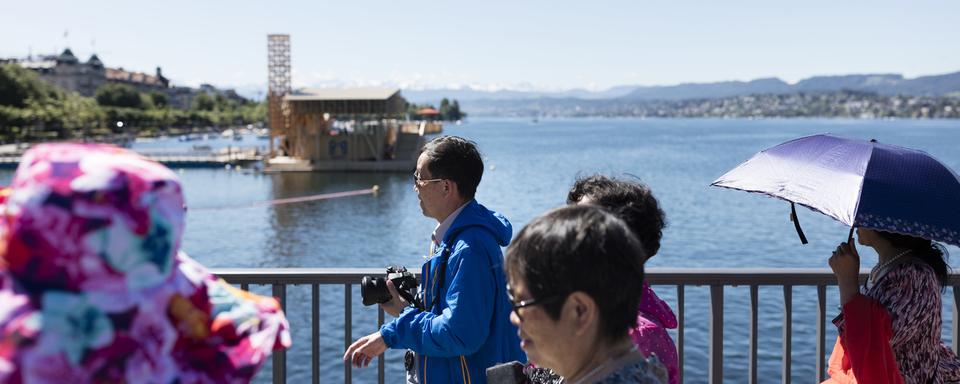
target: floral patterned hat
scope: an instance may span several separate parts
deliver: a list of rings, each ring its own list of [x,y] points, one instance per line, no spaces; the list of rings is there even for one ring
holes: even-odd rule
[[[291,341],[287,322],[276,299],[253,295],[228,285],[179,250],[184,224],[184,201],[178,178],[168,168],[126,150],[108,145],[52,144],[36,146],[24,155],[10,187],[0,193],[0,383],[73,383],[106,382],[168,383],[249,382],[272,351],[290,347]]]

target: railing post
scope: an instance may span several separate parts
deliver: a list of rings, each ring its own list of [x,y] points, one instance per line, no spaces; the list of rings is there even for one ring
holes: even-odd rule
[[[816,364],[817,376],[817,383],[822,383],[825,379],[825,372],[826,368],[825,363],[825,347],[826,313],[826,287],[822,285],[818,285],[817,288],[818,301],[817,324],[817,346],[816,350],[817,360]]]
[[[312,384],[319,384],[319,345],[319,284],[311,284],[311,316],[312,320],[311,329],[311,338],[312,342],[311,347],[311,356]]]
[[[678,375],[679,382],[683,383],[684,359],[684,343],[685,321],[685,299],[684,295],[685,291],[685,286],[681,284],[677,286],[678,310],[678,329],[677,333],[678,337],[678,344],[677,348],[678,352]]]
[[[784,305],[783,336],[782,367],[782,383],[786,384],[790,384],[791,380],[792,342],[792,286],[788,285],[783,285]]]
[[[710,285],[711,302],[710,306],[711,310],[709,334],[710,335],[709,354],[709,383],[714,384],[722,383],[723,379],[723,297],[724,285]]]
[[[378,384],[384,384],[385,380],[385,361],[384,354],[381,354],[378,358]],[[378,306],[378,329],[384,324],[385,318],[384,312],[383,308]]]
[[[278,350],[273,352],[272,360],[273,364],[273,384],[284,384],[286,381],[286,369],[285,371],[286,354],[286,350]],[[286,284],[273,284],[272,291],[273,296],[276,297],[279,302],[282,309],[286,311]]]
[[[960,347],[960,319],[957,318],[960,317],[960,297],[958,297],[958,293],[960,293],[960,287],[956,286],[952,286],[953,296],[952,326],[952,348],[955,354],[957,354]]]
[[[344,350],[346,351],[349,347],[352,341],[352,292],[350,283],[346,283],[344,286],[344,305],[345,309],[344,318]],[[352,370],[351,363],[349,360],[344,363],[344,383],[352,383]]]
[[[757,384],[757,374],[758,326],[758,285],[750,285],[750,308],[749,349],[748,356],[749,384]]]

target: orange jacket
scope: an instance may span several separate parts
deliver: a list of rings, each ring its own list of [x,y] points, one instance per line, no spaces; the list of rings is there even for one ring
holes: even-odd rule
[[[831,378],[823,383],[844,384],[902,384],[904,380],[899,370],[890,343],[893,334],[890,314],[878,301],[858,293],[842,307],[842,318],[834,321],[838,325],[840,332],[829,361],[828,372]]]

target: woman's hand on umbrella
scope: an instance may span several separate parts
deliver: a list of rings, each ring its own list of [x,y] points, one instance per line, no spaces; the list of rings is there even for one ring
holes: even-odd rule
[[[843,275],[846,277],[851,275],[855,278],[858,276],[860,267],[860,261],[858,253],[852,242],[844,242],[837,246],[829,260],[829,264],[834,273],[839,277]]]
[[[845,304],[848,301],[858,292],[859,280],[860,259],[857,250],[851,241],[839,244],[829,259],[829,264],[837,278],[839,289],[840,287],[841,304]]]

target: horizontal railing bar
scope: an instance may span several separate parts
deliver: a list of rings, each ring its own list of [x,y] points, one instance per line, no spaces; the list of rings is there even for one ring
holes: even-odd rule
[[[781,286],[788,284],[796,286],[836,285],[836,278],[828,268],[814,268],[802,269],[798,268],[782,269],[761,268],[743,269],[722,268],[718,269],[698,268],[649,268],[645,275],[647,282],[652,285],[680,285],[703,286],[716,285],[739,286],[737,285]],[[386,272],[380,268],[225,268],[212,271],[233,284],[251,284],[258,285],[281,284],[357,284],[364,275],[383,276]],[[947,285],[960,285],[960,274],[950,274]],[[860,275],[861,280],[865,280],[869,273],[868,269],[862,269]]]
[[[672,285],[676,284],[709,286],[716,285],[736,286],[740,285],[781,286],[785,284],[798,285],[836,285],[836,276],[827,268],[785,268],[781,269],[763,268],[718,268],[714,269],[704,268],[649,268],[645,274],[645,280],[652,285]],[[860,278],[865,281],[869,273],[869,269],[861,269]],[[950,276],[959,280],[960,276]]]
[[[358,284],[363,276],[385,276],[385,269],[381,268],[228,268],[224,269],[213,269],[212,272],[233,284],[245,283],[246,284],[263,285],[279,283],[290,284]]]

